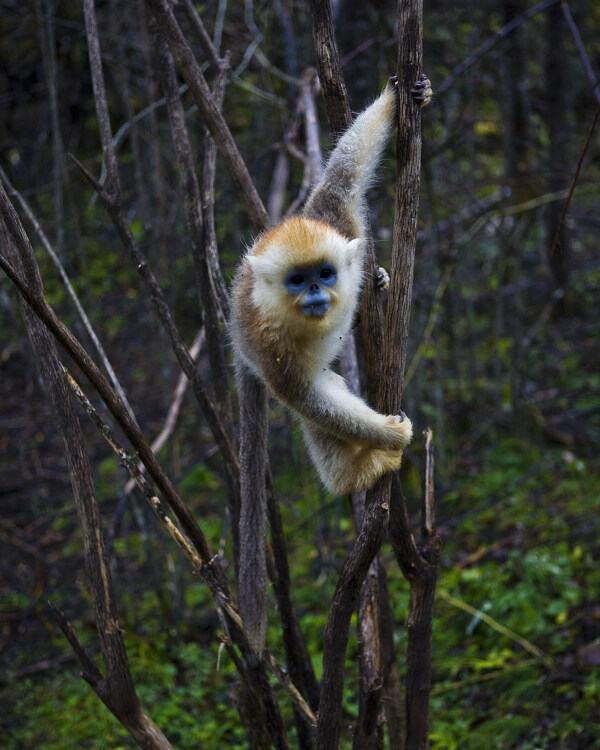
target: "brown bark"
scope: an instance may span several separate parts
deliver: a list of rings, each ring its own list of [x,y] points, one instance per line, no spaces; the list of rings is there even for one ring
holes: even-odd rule
[[[264,384],[255,377],[242,362],[238,361],[236,365],[236,381],[240,406],[240,465],[241,489],[239,587],[239,599],[242,618],[251,643],[257,654],[261,656],[265,643],[267,616],[266,587],[267,577],[265,551],[266,513],[266,499],[265,478],[267,459],[267,435],[268,427],[267,394]]]
[[[319,699],[319,687],[293,602],[291,592],[291,585],[287,551],[278,500],[272,487],[272,478],[269,473],[267,480],[267,512],[272,544],[273,562],[272,582],[281,621],[282,635],[287,667],[292,682],[306,700],[313,712],[317,711]],[[299,750],[310,750],[313,746],[314,727],[307,722],[305,715],[294,708]]]
[[[340,58],[335,36],[331,6],[329,0],[310,0],[310,6],[313,40],[318,72],[325,100],[327,104],[326,109],[330,132],[335,138],[342,134],[349,124],[351,117],[347,91],[341,71]]]
[[[356,607],[360,590],[368,570],[381,544],[388,521],[388,499],[391,474],[382,478],[370,493],[372,501],[367,503],[361,531],[350,554],[344,564],[337,584],[324,634],[323,655],[323,670],[317,727],[317,748],[337,748],[341,731],[342,699],[345,655],[351,617]]]

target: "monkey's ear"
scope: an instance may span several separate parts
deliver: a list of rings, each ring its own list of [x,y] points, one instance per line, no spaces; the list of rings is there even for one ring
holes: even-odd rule
[[[267,253],[261,253],[261,255],[255,255],[251,253],[246,256],[250,267],[254,272],[255,277],[268,284],[277,284],[281,276],[281,271],[279,265],[271,255]]]
[[[346,243],[346,252],[348,260],[352,263],[360,258],[362,251],[362,241],[360,238],[356,238]]]

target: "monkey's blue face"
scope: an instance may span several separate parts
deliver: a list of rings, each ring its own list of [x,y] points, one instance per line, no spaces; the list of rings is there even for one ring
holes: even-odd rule
[[[337,270],[331,263],[322,263],[313,266],[294,268],[287,275],[285,281],[286,289],[291,295],[300,299],[301,308],[306,315],[322,317],[330,310],[331,296],[328,290],[334,287],[337,281]]]

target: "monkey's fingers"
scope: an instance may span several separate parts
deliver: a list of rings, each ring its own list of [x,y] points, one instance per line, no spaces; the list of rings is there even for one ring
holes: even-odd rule
[[[433,93],[431,86],[431,83],[426,74],[422,73],[419,78],[415,83],[411,91],[414,101],[418,103],[421,107],[426,106],[430,103]]]
[[[383,267],[379,267],[377,271],[376,278],[376,282],[377,286],[380,290],[384,290],[388,289],[390,282],[390,278],[388,272]]]

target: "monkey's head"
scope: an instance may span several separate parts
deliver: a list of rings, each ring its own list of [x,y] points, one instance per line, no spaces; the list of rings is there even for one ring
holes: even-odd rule
[[[287,327],[291,334],[310,335],[314,332],[334,329],[354,311],[362,277],[362,256],[359,239],[348,240],[327,223],[299,217],[284,222],[261,237],[247,258],[254,274],[252,297],[255,307],[272,323]]]

